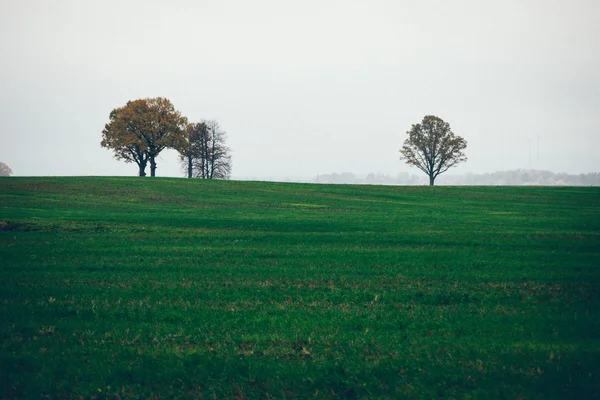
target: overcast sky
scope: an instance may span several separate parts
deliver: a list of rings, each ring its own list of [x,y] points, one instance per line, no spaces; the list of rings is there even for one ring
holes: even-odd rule
[[[189,120],[216,119],[227,132],[233,158],[233,177],[309,177],[332,172],[421,173],[400,161],[398,151],[410,126],[431,113],[447,121],[455,133],[467,139],[469,160],[451,173],[482,172],[532,167],[574,173],[600,171],[600,0],[363,0],[359,1],[213,0],[100,0],[0,0],[0,160],[10,166],[15,175],[136,175],[138,166],[115,160],[110,151],[100,147],[101,133],[111,110],[137,98],[166,96]],[[161,152],[157,176],[183,176],[175,152]]]

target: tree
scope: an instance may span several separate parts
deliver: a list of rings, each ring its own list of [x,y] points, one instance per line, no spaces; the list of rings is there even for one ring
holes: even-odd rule
[[[145,168],[149,162],[153,178],[157,167],[156,158],[160,152],[166,148],[178,148],[184,139],[184,128],[188,120],[179,113],[168,99],[158,97],[130,101],[123,107],[114,109],[110,114],[110,122],[106,124],[102,134],[101,146],[113,150],[117,159],[127,162],[135,162],[139,168],[139,176],[146,176]]]
[[[194,176],[194,169],[195,161],[200,151],[200,144],[206,128],[204,123],[189,123],[186,128],[185,136],[178,151],[180,155],[180,159],[189,179]]]
[[[429,115],[424,117],[422,123],[418,124],[413,124],[411,130],[407,131],[408,137],[399,151],[402,155],[400,159],[405,160],[407,164],[415,166],[425,173],[429,176],[430,185],[433,186],[436,178],[450,168],[458,164],[467,160],[464,150],[467,146],[467,142],[461,137],[454,134],[451,130],[449,124],[435,116]]]
[[[0,176],[10,177],[13,173],[9,166],[4,163],[0,162]]]
[[[226,145],[226,132],[222,130],[216,121],[204,121],[187,125],[185,140],[178,149],[182,163],[187,173],[188,178],[195,177],[203,179],[228,179],[231,171],[231,161],[230,150]]]

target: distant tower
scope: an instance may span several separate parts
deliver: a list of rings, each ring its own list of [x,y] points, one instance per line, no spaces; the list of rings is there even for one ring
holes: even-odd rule
[[[529,138],[529,169],[531,169],[531,138]]]
[[[540,137],[538,134],[537,139],[537,169],[541,169],[540,163],[540,159],[539,146]]]

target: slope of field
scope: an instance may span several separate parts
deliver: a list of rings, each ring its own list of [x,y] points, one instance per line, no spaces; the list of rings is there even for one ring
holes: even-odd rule
[[[414,187],[348,186],[137,178],[0,178],[0,398],[433,398],[597,398],[600,394],[600,188]]]

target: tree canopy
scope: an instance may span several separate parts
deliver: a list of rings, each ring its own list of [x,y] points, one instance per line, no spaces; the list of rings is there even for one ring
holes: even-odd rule
[[[0,176],[3,176],[7,177],[12,175],[13,173],[9,166],[7,164],[0,162]]]
[[[102,132],[102,138],[101,145],[114,151],[115,158],[129,162],[135,162],[139,168],[139,176],[146,176],[145,168],[150,162],[151,176],[155,176],[155,172],[157,167],[156,158],[160,152],[166,148],[178,148],[185,139],[185,128],[187,121],[167,98],[158,97],[141,99],[127,102],[125,106],[112,110],[109,121]]]
[[[401,160],[405,160],[407,164],[412,165],[418,168],[429,176],[430,184],[432,187],[436,178],[450,168],[458,164],[467,160],[467,158],[464,152],[467,146],[467,142],[461,137],[454,134],[451,130],[449,124],[438,117],[431,115],[424,117],[421,123],[417,124],[413,124],[411,129],[407,133],[408,137],[404,142],[403,146],[399,151],[401,154]]]

